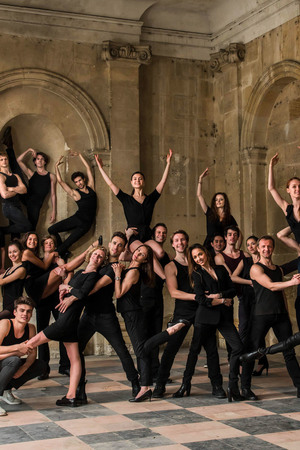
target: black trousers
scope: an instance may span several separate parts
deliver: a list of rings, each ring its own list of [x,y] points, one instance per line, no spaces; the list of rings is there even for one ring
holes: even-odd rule
[[[58,294],[54,292],[54,294],[46,298],[41,301],[36,309],[37,331],[39,332],[45,329],[49,325],[51,314],[51,312],[55,320],[57,320],[59,313],[58,309],[55,308],[59,302]],[[70,363],[65,346],[62,342],[59,342],[60,359],[59,364],[59,368],[62,370],[69,369]],[[45,362],[49,367],[50,355],[48,342],[38,347],[38,355],[39,359]]]
[[[84,311],[79,323],[78,329],[79,349],[81,354],[83,352],[87,344],[96,331],[97,332],[101,333],[114,349],[120,359],[128,380],[132,382],[138,380],[138,373],[134,365],[134,363],[123,338],[119,322],[115,313],[106,313],[108,314],[94,313]],[[85,364],[82,370],[82,382],[85,378]]]
[[[0,395],[2,395],[4,390],[13,388],[17,389],[31,379],[36,378],[46,372],[47,366],[45,362],[38,359],[25,371],[23,375],[18,378],[14,379],[13,376],[18,369],[26,362],[26,358],[20,358],[16,356],[11,356],[1,361],[0,368],[0,379],[3,375],[2,383],[0,383]]]
[[[56,237],[57,241],[57,250],[60,256],[63,257],[71,245],[78,241],[82,236],[88,232],[92,225],[92,223],[84,222],[75,214],[75,215],[56,223],[48,228],[48,232]],[[65,241],[63,242],[59,234],[59,233],[68,231],[71,231],[71,233]]]
[[[266,315],[257,315],[253,316],[249,344],[246,349],[249,351],[253,351],[261,347],[270,328],[272,328],[276,337],[279,342],[285,340],[293,334],[291,325],[288,314],[270,314]],[[300,388],[300,370],[298,362],[296,358],[294,348],[283,351],[286,367],[295,387]],[[248,390],[251,386],[251,377],[255,361],[245,362],[244,361],[241,380],[242,382],[242,388],[247,388]]]

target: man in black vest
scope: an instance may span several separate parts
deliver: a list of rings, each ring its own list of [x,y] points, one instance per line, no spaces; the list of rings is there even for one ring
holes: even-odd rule
[[[21,404],[21,400],[17,398],[12,394],[11,389],[13,388],[17,389],[29,380],[42,374],[46,368],[46,363],[36,359],[36,349],[30,351],[26,346],[26,342],[36,334],[36,330],[34,325],[29,323],[32,316],[34,305],[33,301],[27,297],[19,297],[15,302],[14,319],[4,319],[0,321],[0,399],[11,405]],[[0,407],[0,415],[6,415],[7,414],[4,408]],[[22,357],[27,355],[27,359]]]

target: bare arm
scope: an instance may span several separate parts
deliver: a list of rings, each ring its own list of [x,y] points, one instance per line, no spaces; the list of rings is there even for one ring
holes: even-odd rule
[[[298,285],[300,284],[300,274],[298,274],[294,276],[289,280],[284,282],[273,282],[264,272],[262,267],[256,264],[255,264],[251,267],[250,274],[251,278],[264,287],[272,291],[279,291],[283,290],[288,287]]]
[[[64,156],[61,156],[55,165],[55,172],[57,180],[60,185],[68,195],[72,197],[75,200],[79,200],[79,196],[77,192],[73,189],[65,182],[63,181],[60,173],[59,166],[60,165],[64,162],[63,161]]]
[[[53,261],[53,260],[57,255],[57,253],[55,252],[50,253],[47,258],[44,258],[43,262],[41,259],[34,255],[32,251],[28,249],[25,249],[22,256],[22,261],[29,261],[40,268],[46,271],[50,265]]]
[[[54,223],[56,220],[57,202],[56,187],[57,183],[57,179],[55,175],[51,173],[50,172],[51,188],[51,196],[52,212],[50,218],[50,223]]]
[[[2,175],[0,175],[0,194],[3,199],[8,199],[14,197],[18,194],[24,194],[28,191],[26,187],[18,175],[14,174],[16,177],[18,181],[18,183],[16,187],[7,187],[5,183],[5,177]]]
[[[203,178],[204,178],[208,175],[209,171],[209,170],[207,167],[205,170],[199,177],[197,189],[197,196],[199,200],[200,205],[204,213],[206,214],[208,207],[208,206],[203,196],[202,191],[202,186]]]
[[[296,241],[296,240],[288,236],[291,234],[291,228],[289,227],[287,227],[282,230],[280,230],[277,234],[278,239],[279,239],[286,245],[290,248],[297,251],[298,255],[299,257],[300,255],[300,246]]]
[[[252,282],[253,281],[242,278],[239,276],[241,273],[244,267],[244,262],[245,261],[241,260],[238,265],[234,272],[232,273],[231,278],[231,279],[234,283],[248,285],[252,286]]]
[[[2,360],[10,356],[22,356],[28,354],[28,350],[25,344],[24,343],[11,345],[9,346],[3,346],[2,343],[4,339],[8,334],[10,330],[10,321],[7,319],[3,319],[1,320],[0,321],[0,360]]]
[[[218,265],[223,265],[225,267],[231,277],[232,274],[229,268],[226,264],[224,258],[221,254],[217,254],[214,259],[215,260],[215,264]]]
[[[275,186],[275,181],[273,167],[278,163],[279,159],[278,153],[276,153],[271,159],[269,166],[268,186],[268,190],[269,190],[273,198],[279,207],[283,210],[284,214],[286,214],[286,209],[288,205],[288,202],[283,199],[279,193]]]
[[[78,154],[80,158],[86,169],[88,180],[88,186],[94,190],[95,190],[95,183],[93,174],[90,166],[87,162],[86,160],[80,152]]]
[[[106,173],[103,168],[103,163],[99,155],[95,155],[95,159],[99,170],[103,178],[106,183],[110,188],[114,194],[115,195],[117,195],[119,191],[120,190],[118,186],[117,187]]]
[[[23,267],[19,267],[19,268],[15,270],[12,274],[9,275],[4,278],[0,278],[0,286],[3,286],[12,282],[18,279],[24,279],[26,275],[26,269]]]
[[[37,356],[37,348],[33,348],[35,349],[30,349],[30,352],[26,359],[26,360],[22,366],[17,370],[13,376],[14,379],[16,379],[23,375],[35,361]],[[34,325],[32,324],[28,324],[29,326],[29,339],[36,335],[36,330]]]
[[[178,284],[176,276],[177,274],[177,270],[175,265],[174,262],[170,262],[165,266],[166,284],[171,297],[182,300],[195,300],[195,294],[182,291],[178,289]]]
[[[161,191],[162,192],[168,177],[169,172],[170,168],[171,158],[172,160],[172,154],[173,154],[171,149],[169,149],[169,153],[167,155],[166,161],[167,163],[162,177],[160,181],[156,187],[156,189],[161,195]]]
[[[26,165],[24,161],[27,156],[30,155],[34,158],[36,157],[36,152],[34,149],[30,148],[27,149],[27,150],[20,155],[17,159],[17,161],[21,169],[29,180],[33,175],[34,172]]]
[[[111,266],[112,267],[115,273],[115,294],[117,299],[120,298],[127,293],[132,286],[138,282],[139,278],[139,273],[138,269],[136,270],[131,270],[127,272],[122,282],[120,278],[123,268],[122,264],[116,263]]]

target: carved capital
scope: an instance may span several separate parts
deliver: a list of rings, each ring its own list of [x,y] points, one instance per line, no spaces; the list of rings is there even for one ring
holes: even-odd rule
[[[267,164],[266,159],[268,149],[265,147],[249,147],[251,148],[246,148],[244,149],[240,152],[241,156],[241,161],[243,165],[255,164],[256,165],[265,165]]]
[[[211,56],[210,63],[210,67],[213,72],[221,72],[222,67],[226,64],[231,63],[235,63],[243,61],[245,57],[245,45],[240,43],[232,43],[225,49],[221,49],[217,52],[210,55]]]
[[[124,60],[128,60],[137,62],[140,64],[150,64],[152,56],[151,50],[151,46],[139,46],[128,44],[124,44],[118,43],[111,41],[104,41],[103,44],[101,58],[106,61]]]

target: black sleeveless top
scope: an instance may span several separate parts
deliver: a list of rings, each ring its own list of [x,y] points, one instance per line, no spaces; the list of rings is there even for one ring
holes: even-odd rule
[[[3,308],[3,309],[7,309],[11,310],[11,305],[13,308],[14,300],[16,299],[21,296],[22,296],[26,277],[23,278],[25,279],[19,279],[15,280],[8,284],[2,286]],[[17,267],[9,273],[10,268],[6,270],[6,271],[3,276],[3,279],[12,274],[20,267],[25,267],[23,263],[22,265],[21,265]]]
[[[141,310],[140,297],[141,285],[141,281],[140,277],[138,281],[136,284],[132,285],[130,289],[121,297],[117,299],[117,311],[122,314],[127,312]],[[134,267],[130,268],[129,268],[124,271],[124,278],[122,275],[122,279],[124,279],[125,275],[131,270],[138,270],[140,274],[140,272],[139,268]]]
[[[183,265],[179,263],[175,260],[173,261],[177,269],[177,282],[178,290],[188,293],[194,293],[194,291],[190,284],[189,276],[188,271],[188,266]],[[180,312],[194,312],[197,310],[198,304],[195,300],[187,300],[175,299],[175,307],[176,313],[180,314]]]
[[[1,345],[3,346],[7,346],[19,344],[27,340],[29,340],[29,327],[27,323],[24,330],[24,334],[19,338],[15,338],[13,323],[11,319],[9,319],[10,321],[10,329],[8,334],[3,340]]]
[[[255,294],[255,298],[254,315],[281,314],[287,314],[285,305],[284,296],[282,291],[272,291],[264,287],[260,284],[253,280],[252,281]],[[263,268],[264,273],[274,282],[282,282],[282,273],[280,267],[277,265],[275,270],[270,269],[263,264],[258,262],[256,264]]]
[[[293,206],[294,205],[290,204],[287,206],[286,213],[287,211],[286,219],[294,235],[297,242],[298,243],[300,243],[300,222],[298,222],[294,216],[293,210]]]
[[[0,172],[4,177],[5,175],[5,183],[7,187],[16,187],[18,184],[18,180],[15,174],[9,175],[5,174],[7,173]],[[20,202],[18,194],[13,197],[9,198],[6,199],[2,198],[2,203],[8,203],[13,204],[17,206],[20,206]]]
[[[78,218],[84,222],[91,224],[94,220],[96,215],[97,201],[97,196],[94,190],[87,186],[87,188],[89,192],[87,194],[77,189],[76,190],[80,195],[80,200],[76,201],[78,208],[77,212],[75,214]]]
[[[35,201],[39,203],[40,204],[42,204],[44,200],[51,188],[51,182],[50,175],[49,171],[46,175],[41,175],[36,172],[36,170],[30,179],[29,178],[28,189],[28,197],[31,201]]]

